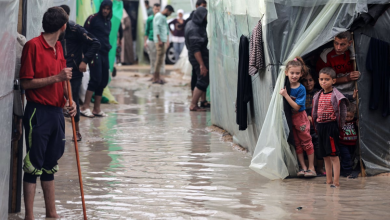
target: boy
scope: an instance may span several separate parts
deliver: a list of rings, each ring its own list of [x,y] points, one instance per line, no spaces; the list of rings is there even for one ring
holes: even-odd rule
[[[343,94],[342,94],[335,88],[333,86],[336,82],[336,73],[331,67],[325,67],[319,71],[319,83],[322,88],[313,98],[312,120],[318,133],[319,155],[324,158],[326,174],[326,184],[332,184],[331,187],[339,187],[340,168],[339,151],[339,129],[344,125],[347,113],[347,106],[349,103]],[[334,179],[332,182],[332,168],[333,166]]]
[[[341,172],[343,176],[347,177],[351,174],[352,170],[352,161],[351,152],[353,152],[355,145],[356,147],[357,137],[357,129],[355,117],[356,110],[356,106],[352,103],[350,103],[350,105],[347,109],[346,123],[344,125],[340,131],[340,142],[339,140],[341,167]]]

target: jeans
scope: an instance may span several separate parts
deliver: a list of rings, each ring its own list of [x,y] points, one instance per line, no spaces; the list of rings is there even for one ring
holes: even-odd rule
[[[183,43],[178,43],[174,42],[173,45],[175,52],[175,58],[176,62],[180,59],[180,55],[184,47],[184,43],[185,45],[184,41]]]

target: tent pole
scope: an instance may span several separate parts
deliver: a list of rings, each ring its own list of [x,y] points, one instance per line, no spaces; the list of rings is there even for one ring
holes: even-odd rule
[[[359,154],[360,167],[361,169],[362,177],[366,177],[366,172],[364,166],[363,167],[362,157],[360,143],[360,129],[358,129],[358,133],[359,139],[357,143],[358,144]],[[352,46],[355,52],[355,56],[353,64],[354,71],[358,70],[357,69],[356,57],[356,53],[354,39],[354,34],[352,31]],[[359,115],[359,95],[357,92],[356,102],[357,106],[356,110],[358,117]],[[358,90],[358,85],[356,80],[355,83],[355,89]]]

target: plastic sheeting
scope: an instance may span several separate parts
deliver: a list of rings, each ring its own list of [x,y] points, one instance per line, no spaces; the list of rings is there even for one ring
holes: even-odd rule
[[[0,21],[2,21],[2,27],[0,30],[0,120],[1,124],[0,129],[0,176],[2,177],[0,180],[0,219],[8,219],[9,185],[11,151],[12,119],[13,95],[13,84],[15,69],[16,51],[17,29],[19,5],[19,0],[2,0],[0,3]]]

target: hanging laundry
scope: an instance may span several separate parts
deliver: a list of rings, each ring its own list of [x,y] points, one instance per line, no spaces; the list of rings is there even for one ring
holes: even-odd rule
[[[390,90],[389,89],[390,70],[389,59],[390,48],[388,43],[371,37],[369,48],[367,55],[366,66],[367,70],[371,72],[372,76],[370,102],[369,106],[371,110],[377,110],[381,101],[382,105],[382,116],[385,117],[390,114],[389,95]]]
[[[250,41],[250,46],[249,67],[249,75],[254,76],[260,69],[264,69],[265,67],[264,54],[264,49],[262,35],[262,25],[261,20],[260,20],[253,30],[252,35]]]
[[[239,130],[246,130],[248,122],[247,120],[248,114],[248,106],[247,104],[251,101],[253,96],[252,91],[252,86],[251,77],[248,73],[249,65],[249,39],[245,36],[241,36],[240,40],[239,49],[239,60],[238,73],[237,96],[236,105],[237,109],[236,114],[236,122],[239,126]]]

